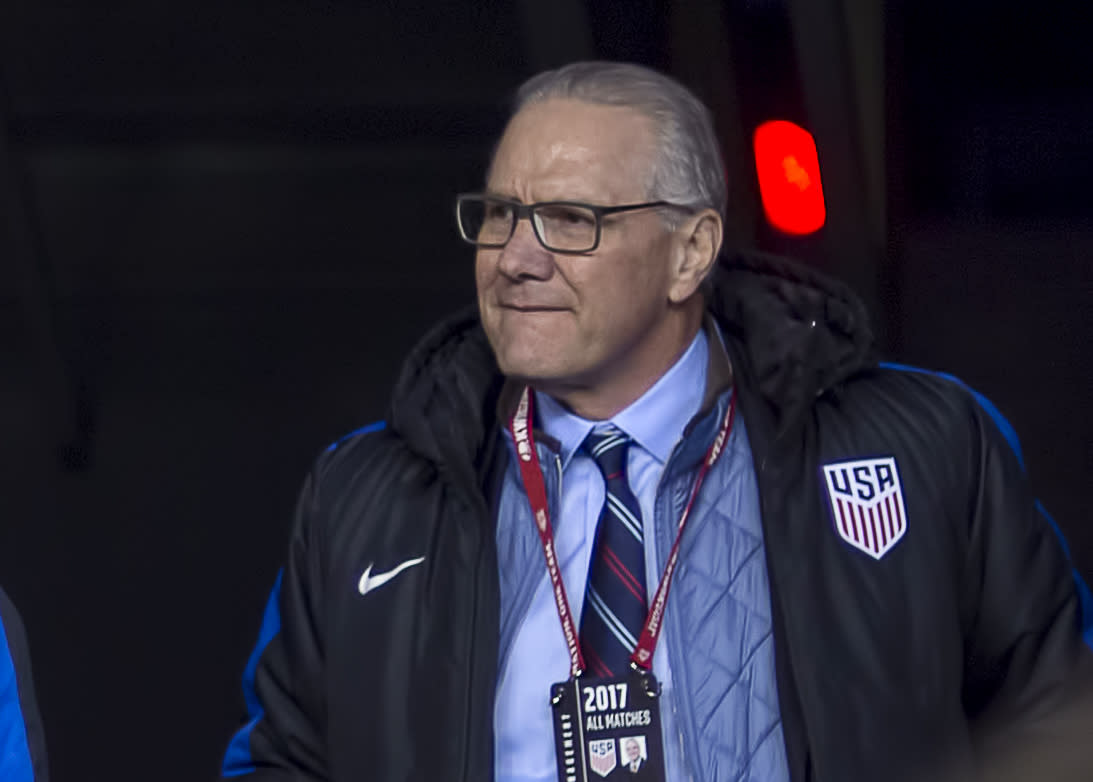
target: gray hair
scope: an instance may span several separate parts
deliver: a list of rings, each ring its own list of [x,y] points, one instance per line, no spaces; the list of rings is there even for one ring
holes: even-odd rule
[[[648,197],[698,209],[710,208],[725,216],[727,193],[725,170],[709,110],[692,92],[675,80],[647,67],[628,63],[594,61],[572,63],[558,69],[540,73],[524,83],[517,92],[513,115],[528,105],[556,98],[577,100],[594,104],[632,108],[649,118],[653,123],[657,153],[648,185]]]

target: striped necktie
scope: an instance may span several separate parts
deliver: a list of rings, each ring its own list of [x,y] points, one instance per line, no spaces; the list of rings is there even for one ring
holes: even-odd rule
[[[613,424],[589,433],[582,446],[595,461],[606,479],[606,499],[598,521],[580,627],[581,648],[590,672],[597,676],[617,675],[626,671],[629,658],[635,647],[647,614],[647,598],[645,572],[644,538],[640,507],[628,484],[625,467],[631,439]]]

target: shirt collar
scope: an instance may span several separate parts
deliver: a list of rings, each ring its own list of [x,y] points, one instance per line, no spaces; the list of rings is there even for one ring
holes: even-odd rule
[[[621,429],[663,465],[667,460],[689,421],[700,409],[706,386],[709,346],[705,329],[699,329],[692,343],[672,367],[642,396],[609,420]],[[545,393],[536,392],[536,408],[542,430],[558,441],[564,468],[590,431],[601,422],[582,418]]]

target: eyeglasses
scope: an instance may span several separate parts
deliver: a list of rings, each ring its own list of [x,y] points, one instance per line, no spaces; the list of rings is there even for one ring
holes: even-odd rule
[[[684,206],[661,200],[608,207],[570,201],[554,201],[525,204],[515,200],[486,194],[475,193],[458,195],[456,202],[456,216],[461,237],[468,242],[482,248],[500,248],[506,245],[514,233],[518,221],[526,218],[530,220],[534,234],[543,247],[552,252],[575,254],[592,252],[600,244],[603,216],[636,210],[665,207],[690,209]]]

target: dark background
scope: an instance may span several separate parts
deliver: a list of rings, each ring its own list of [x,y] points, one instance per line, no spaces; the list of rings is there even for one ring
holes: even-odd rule
[[[1092,449],[1093,225],[1093,58],[1078,3],[693,0],[397,3],[271,0],[263,2],[6,0],[0,7],[0,580],[26,617],[55,780],[209,780],[242,712],[239,679],[282,555],[296,489],[315,454],[341,434],[380,417],[400,359],[431,322],[472,300],[472,253],[455,237],[452,195],[477,186],[513,86],[540,68],[587,56],[629,59],[665,68],[695,88],[715,110],[732,177],[731,242],[794,254],[855,284],[872,309],[881,345],[891,358],[955,373],[992,398],[1021,433],[1034,486],[1063,527],[1080,570],[1093,574],[1093,529],[1088,520]],[[818,236],[792,240],[767,228],[758,205],[747,139],[759,120],[793,118],[816,134],[828,201],[829,224]]]

